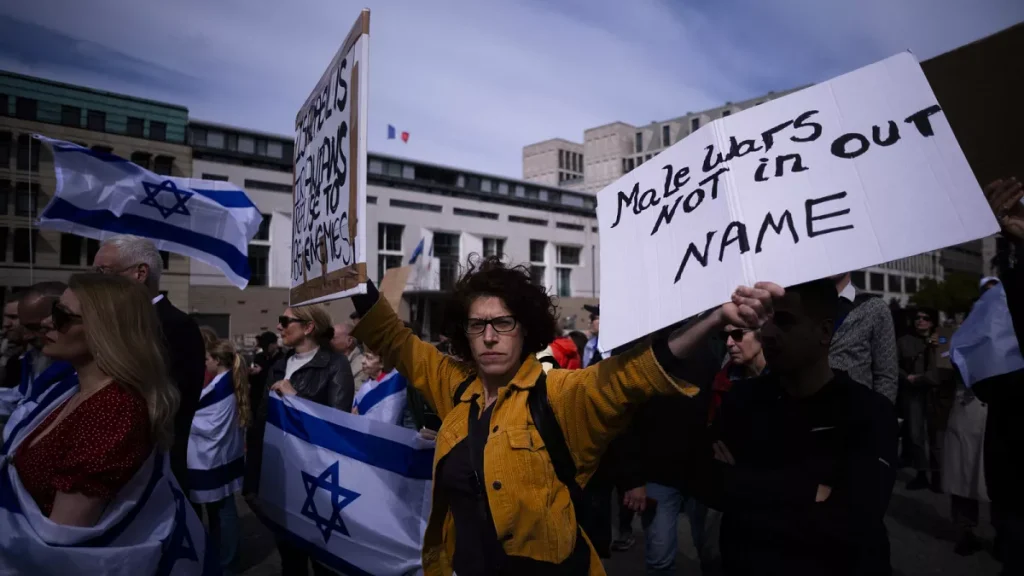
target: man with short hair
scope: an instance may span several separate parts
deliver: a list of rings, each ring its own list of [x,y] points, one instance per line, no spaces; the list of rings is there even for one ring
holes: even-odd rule
[[[882,299],[857,290],[851,281],[850,272],[832,278],[839,296],[835,325],[829,356],[831,367],[846,372],[850,378],[888,398],[890,402],[895,403],[897,394],[898,360],[895,330],[891,312]]]
[[[187,492],[187,447],[193,418],[198,405],[204,381],[206,352],[203,339],[198,326],[192,318],[171,304],[168,298],[160,293],[159,284],[162,267],[162,259],[153,242],[145,238],[128,235],[117,235],[104,240],[94,258],[94,269],[100,273],[122,275],[142,284],[150,294],[160,321],[166,350],[169,374],[180,392],[180,405],[174,421],[174,440],[170,455],[172,471],[183,489]]]
[[[726,574],[847,575],[891,575],[888,541],[884,519],[896,474],[897,420],[890,401],[830,366],[829,353],[837,312],[837,296],[834,283],[827,278],[787,288],[782,296],[773,298],[773,312],[760,330],[768,369],[758,377],[736,381],[723,401],[694,478],[695,492],[710,506],[723,511],[720,539],[723,567]]]
[[[590,331],[591,336],[583,350],[582,359],[583,368],[586,368],[602,359],[602,353],[599,347],[599,326],[600,310],[599,305],[584,305],[583,307],[590,315],[590,320],[591,324]]]
[[[331,343],[332,347],[337,353],[345,355],[349,362],[353,376],[355,393],[358,393],[359,389],[374,375],[367,374],[364,368],[364,354],[359,342],[350,335],[355,325],[349,321],[341,324],[334,325],[334,333]]]
[[[2,334],[3,338],[2,349],[0,353],[0,388],[9,388],[18,386],[20,382],[20,357],[25,351],[23,334],[18,319],[18,304],[21,294],[13,294],[5,303],[3,310]]]

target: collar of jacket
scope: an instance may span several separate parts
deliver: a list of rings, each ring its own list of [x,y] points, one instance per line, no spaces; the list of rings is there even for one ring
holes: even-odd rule
[[[330,351],[323,346],[320,346],[313,358],[307,363],[298,369],[301,370],[307,368],[323,368],[328,366],[330,362]],[[286,357],[286,360],[296,354],[295,349],[291,349]]]
[[[529,354],[523,362],[513,378],[506,387],[509,389],[528,390],[532,388],[543,371],[543,367],[533,354]],[[475,396],[483,397],[483,385],[481,380],[478,375],[467,388],[460,398],[455,399],[456,403],[468,401]]]

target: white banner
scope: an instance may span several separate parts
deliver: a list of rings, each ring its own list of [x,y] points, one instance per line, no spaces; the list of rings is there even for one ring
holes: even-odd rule
[[[418,432],[344,412],[292,396],[269,395],[259,495],[259,512],[265,523],[279,535],[307,551],[316,560],[349,576],[396,576],[420,572],[422,539],[430,508],[434,444],[418,437]]]
[[[369,11],[364,9],[337,53],[296,117],[292,235],[292,254],[290,302],[292,306],[337,299],[366,291],[366,139],[368,74]]]
[[[709,123],[600,192],[598,206],[601,240],[602,346],[611,349],[727,301],[736,286],[765,280],[790,285],[862,268],[988,236],[999,228],[915,57],[905,52],[823,83]]]

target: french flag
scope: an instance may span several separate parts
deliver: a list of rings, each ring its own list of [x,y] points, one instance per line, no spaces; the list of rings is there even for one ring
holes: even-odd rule
[[[387,139],[392,140],[396,138],[396,134],[397,132],[394,126],[389,124],[387,127]],[[401,131],[400,136],[401,140],[405,143],[407,143],[410,135],[408,131]]]

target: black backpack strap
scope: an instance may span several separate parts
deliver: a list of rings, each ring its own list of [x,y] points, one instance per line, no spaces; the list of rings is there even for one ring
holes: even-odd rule
[[[453,406],[463,402],[462,397],[469,385],[474,381],[476,377],[476,373],[471,373],[464,381],[459,384],[455,391],[453,395]]]
[[[582,489],[576,481],[577,470],[564,437],[563,432],[549,403],[546,388],[546,375],[542,373],[528,394],[528,404],[535,426],[544,442],[557,477],[568,489],[579,522],[580,517],[584,514],[585,508]]]
[[[553,367],[553,369],[560,369],[561,367],[560,365],[554,357],[550,355],[547,355],[537,358],[538,362],[542,364],[551,364]]]

